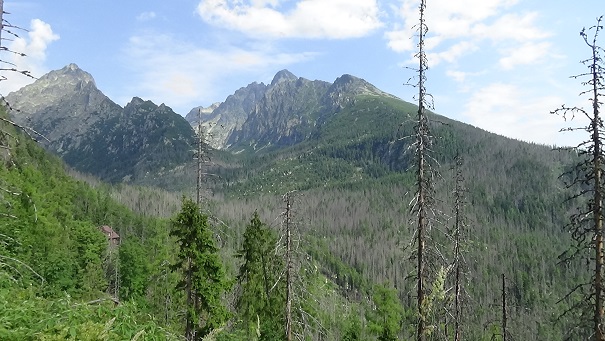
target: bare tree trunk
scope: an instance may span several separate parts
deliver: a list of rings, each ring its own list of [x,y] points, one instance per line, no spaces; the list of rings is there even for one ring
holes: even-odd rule
[[[4,0],[0,0],[0,46],[2,46],[4,45],[2,41],[2,33],[4,25],[3,24],[3,15],[4,13],[3,8]]]
[[[417,290],[417,304],[418,314],[417,337],[417,341],[423,341],[425,332],[425,322],[427,313],[425,310],[425,295],[424,280],[426,275],[425,264],[425,235],[428,225],[427,219],[426,176],[426,159],[428,132],[425,111],[425,84],[424,86],[426,64],[425,61],[424,42],[425,28],[424,20],[425,1],[421,0],[420,7],[419,41],[418,45],[419,49],[418,55],[419,61],[419,81],[418,88],[419,94],[418,103],[418,123],[416,128],[417,178],[417,212],[418,216],[417,227]]]
[[[591,57],[580,62],[588,67],[589,71],[572,77],[577,78],[589,77],[588,81],[583,81],[581,85],[592,86],[589,90],[580,92],[580,96],[590,95],[592,103],[592,113],[579,107],[568,107],[564,106],[550,113],[561,114],[565,119],[574,118],[576,114],[582,114],[590,120],[589,124],[585,127],[564,129],[564,131],[584,130],[590,133],[590,139],[581,143],[574,148],[581,157],[586,159],[577,164],[572,172],[565,173],[573,176],[572,180],[567,184],[568,188],[575,186],[580,187],[580,193],[571,198],[582,197],[586,194],[590,195],[587,209],[578,207],[578,212],[571,216],[570,230],[579,250],[589,252],[586,259],[590,265],[595,267],[591,271],[590,287],[587,292],[583,292],[582,300],[590,302],[590,307],[583,311],[582,317],[592,313],[592,329],[584,331],[595,341],[605,341],[605,332],[603,324],[605,316],[603,297],[605,293],[603,281],[605,260],[604,256],[603,207],[604,192],[603,183],[603,140],[604,132],[603,121],[600,115],[599,108],[603,101],[599,99],[604,95],[605,85],[603,81],[605,70],[601,53],[605,52],[603,48],[597,45],[597,41],[599,34],[603,28],[601,15],[597,20],[597,24],[587,30],[594,30],[594,35],[589,39],[586,27],[579,33],[584,41],[591,49]],[[561,255],[565,260],[570,260],[579,252],[575,251],[569,256],[567,251]],[[585,242],[590,239],[590,243]]]
[[[459,154],[455,161],[455,170],[456,174],[455,183],[455,205],[454,250],[455,274],[455,305],[454,328],[454,341],[461,341],[461,325],[460,321],[462,316],[461,311],[462,302],[461,298],[462,284],[461,274],[462,266],[462,258],[460,246],[461,240],[461,229],[465,226],[462,215],[463,204],[464,206],[463,193],[464,189],[462,184],[461,161]]]
[[[292,316],[292,280],[293,282],[292,273],[293,267],[291,233],[291,200],[290,193],[286,193],[285,197],[286,209],[285,213],[286,253],[286,341],[292,341],[292,327],[293,323]]]
[[[507,337],[507,317],[506,298],[506,294],[505,275],[503,274],[501,275],[502,281],[502,290],[501,294],[502,298],[502,341],[506,341]]]
[[[603,249],[603,198],[601,161],[602,153],[602,142],[599,134],[602,123],[599,114],[599,103],[598,99],[599,93],[599,81],[596,62],[599,60],[596,43],[592,43],[592,63],[591,67],[593,91],[593,105],[592,140],[594,145],[593,154],[594,194],[594,213],[593,211],[594,227],[595,257],[594,286],[595,303],[594,318],[594,330],[595,340],[600,341],[605,341],[605,335],[602,324],[603,319],[605,314],[603,304],[603,266],[604,262]]]
[[[202,171],[203,155],[204,150],[203,149],[204,139],[202,121],[202,111],[203,110],[199,109],[198,114],[198,126],[197,161],[197,193],[196,198],[199,209],[201,210],[202,202],[202,189],[203,175]]]

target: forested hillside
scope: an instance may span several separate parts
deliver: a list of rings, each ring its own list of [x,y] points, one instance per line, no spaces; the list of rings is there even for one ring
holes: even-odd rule
[[[407,339],[413,336],[414,314],[413,310],[414,284],[410,279],[413,269],[409,244],[413,236],[412,218],[409,207],[414,185],[410,165],[409,138],[412,123],[398,124],[401,117],[414,112],[416,107],[392,98],[359,96],[354,107],[344,109],[327,121],[308,140],[290,147],[233,154],[214,150],[211,163],[206,164],[209,211],[222,222],[219,237],[226,249],[237,249],[247,223],[254,211],[277,232],[281,228],[282,194],[295,190],[294,216],[303,237],[300,246],[317,265],[320,273],[336,285],[335,289],[354,307],[360,306],[358,323],[367,339],[377,336],[368,309],[372,309],[378,285],[395,290],[403,308],[400,338]],[[549,340],[562,338],[569,326],[567,319],[557,319],[567,305],[560,301],[585,270],[574,264],[559,264],[558,256],[569,247],[571,241],[565,229],[573,203],[565,200],[570,194],[560,176],[576,162],[576,154],[498,136],[433,114],[431,120],[436,142],[433,150],[440,176],[435,179],[438,217],[435,233],[442,257],[449,258],[452,251],[446,233],[454,224],[454,160],[457,155],[464,155],[460,170],[465,180],[465,213],[469,228],[466,234],[465,257],[467,263],[465,335],[471,339],[490,339],[501,329],[502,277],[504,273],[507,300],[509,333],[519,339]],[[191,165],[162,180],[164,186],[178,185],[192,193],[196,167]],[[342,332],[336,325],[330,331],[332,339]],[[443,309],[450,304],[451,296],[446,295],[441,303]],[[230,260],[235,268],[238,261]]]

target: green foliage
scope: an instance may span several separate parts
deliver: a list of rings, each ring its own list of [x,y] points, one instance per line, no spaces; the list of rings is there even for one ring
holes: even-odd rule
[[[359,341],[363,340],[362,327],[361,321],[359,315],[358,311],[352,311],[348,316],[344,330],[344,333],[340,341]]]
[[[46,340],[100,341],[127,340],[180,340],[177,336],[169,332],[133,303],[123,304],[117,306],[110,300],[103,300],[81,303],[75,301],[69,296],[62,296],[55,299],[47,299],[39,297],[31,289],[0,289],[0,308],[2,312],[0,319],[0,339],[9,341]]]
[[[400,332],[403,312],[402,306],[398,298],[396,290],[382,285],[375,285],[372,296],[375,307],[374,311],[370,313],[368,317],[370,330],[377,336],[379,341],[392,341],[397,340]]]
[[[172,221],[171,235],[176,237],[179,247],[176,263],[172,265],[173,270],[181,272],[182,277],[176,288],[184,291],[192,298],[188,303],[186,317],[189,325],[193,325],[198,336],[202,337],[223,325],[230,316],[222,301],[222,295],[232,286],[227,279],[208,222],[208,217],[200,213],[199,207],[191,200],[183,198],[182,209]]]
[[[243,262],[239,270],[238,280],[241,286],[241,294],[238,299],[237,306],[248,340],[260,339],[265,340],[281,340],[285,332],[283,326],[285,306],[284,293],[284,283],[280,279],[280,274],[283,267],[283,260],[276,254],[277,240],[276,233],[261,222],[257,212],[255,212],[244,233],[243,245],[237,255]]]
[[[126,300],[140,298],[144,297],[149,283],[149,279],[150,265],[146,258],[146,253],[143,245],[139,242],[135,240],[127,240],[120,245],[119,253],[120,275],[120,297]]]

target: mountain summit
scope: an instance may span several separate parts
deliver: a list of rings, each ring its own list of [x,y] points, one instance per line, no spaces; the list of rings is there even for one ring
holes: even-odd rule
[[[124,108],[113,102],[98,89],[92,76],[74,64],[69,64],[61,69],[50,72],[39,79],[6,97],[7,102],[15,109],[12,113],[14,119],[17,123],[31,127],[46,137],[50,142],[47,147],[58,154],[71,166],[82,172],[94,174],[108,181],[118,181],[131,180],[144,176],[149,172],[183,163],[190,159],[189,147],[194,137],[193,131],[187,122],[179,115],[163,104],[159,106],[136,97]]]
[[[27,108],[27,110],[23,110],[23,115],[34,114],[43,108],[53,105],[65,100],[66,98],[81,97],[80,99],[72,109],[69,115],[78,116],[89,106],[97,106],[107,99],[96,87],[95,81],[91,75],[72,63],[59,70],[52,71],[44,75],[34,82],[15,92],[10,93],[7,97],[7,101],[14,107],[23,108]],[[87,96],[79,96],[85,94]]]
[[[275,86],[277,84],[282,82],[293,81],[297,80],[297,78],[294,74],[289,71],[285,69],[276,73],[271,83],[271,86]]]

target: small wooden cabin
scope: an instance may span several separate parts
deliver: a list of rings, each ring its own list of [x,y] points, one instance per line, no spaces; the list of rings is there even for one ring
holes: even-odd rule
[[[110,245],[111,246],[116,246],[120,244],[120,238],[119,234],[114,231],[110,226],[104,225],[98,228],[105,234]]]

